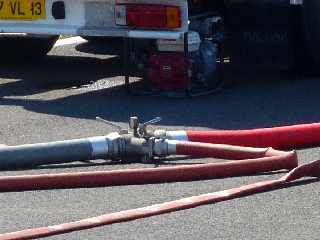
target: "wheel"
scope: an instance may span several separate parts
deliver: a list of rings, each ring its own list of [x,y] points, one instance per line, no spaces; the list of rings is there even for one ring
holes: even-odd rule
[[[45,36],[39,35],[28,35],[23,34],[11,35],[3,34],[5,35],[0,35],[0,44],[1,60],[2,62],[11,61],[25,61],[41,59],[43,57],[51,50],[57,40],[58,40],[59,36],[55,35],[50,36],[46,35]]]
[[[313,60],[313,62],[316,67],[320,67],[320,13],[320,1],[318,0],[306,0],[304,1],[303,2],[302,10],[303,20],[303,27],[304,31],[303,31],[305,42],[305,44],[309,54]]]

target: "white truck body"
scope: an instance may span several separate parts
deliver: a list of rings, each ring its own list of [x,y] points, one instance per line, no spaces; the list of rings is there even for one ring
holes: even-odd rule
[[[59,35],[101,36],[138,38],[163,39],[177,39],[182,38],[183,34],[188,28],[188,7],[187,0],[102,0],[64,0],[65,10],[65,19],[55,19],[52,14],[52,4],[57,0],[46,0],[46,17],[43,19],[32,21],[0,19],[0,33],[21,33],[36,34]],[[156,4],[170,6],[177,6],[180,8],[181,18],[181,28],[166,30],[152,29],[145,29],[135,28],[117,25],[116,22],[115,10],[116,4]],[[0,0],[1,1],[13,1],[15,0]]]

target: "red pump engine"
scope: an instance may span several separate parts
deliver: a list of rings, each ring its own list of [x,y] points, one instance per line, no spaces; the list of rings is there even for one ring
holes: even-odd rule
[[[186,87],[188,79],[187,73],[192,65],[190,60],[186,61],[185,57],[183,53],[171,53],[160,53],[154,54],[149,57],[149,65],[148,78],[154,85],[154,86],[160,90],[171,91],[176,90],[180,90]]]

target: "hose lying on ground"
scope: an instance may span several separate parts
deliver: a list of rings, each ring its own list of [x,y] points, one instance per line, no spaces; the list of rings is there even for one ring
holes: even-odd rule
[[[176,148],[169,151],[182,155],[189,155],[201,157],[213,157],[217,158],[238,159],[238,160],[223,162],[167,167],[136,169],[131,169],[108,171],[86,172],[34,175],[4,176],[0,177],[0,192],[11,191],[41,190],[48,189],[91,187],[98,187],[141,184],[146,184],[170,182],[202,180],[216,178],[238,176],[273,171],[284,169],[292,169],[298,165],[296,152],[293,151],[289,152],[278,151],[270,148],[254,148],[202,143],[193,143],[173,141],[169,144],[170,148]]]
[[[176,211],[193,208],[203,205],[224,201],[265,191],[270,190],[284,186],[288,183],[304,177],[320,177],[320,160],[300,166],[292,170],[287,174],[280,178],[275,180],[264,181],[226,190],[190,197],[140,208],[111,213],[68,223],[46,227],[42,227],[33,229],[29,229],[0,235],[0,240],[25,239],[31,239],[51,236],[76,231],[117,223],[159,215]]]
[[[304,124],[280,127],[243,130],[219,130],[197,131],[190,130],[186,131],[167,131],[165,137],[169,139],[186,141],[226,144],[241,146],[260,147],[272,147],[276,149],[290,149],[300,147],[319,145],[320,143],[320,123],[314,123],[310,124]]]

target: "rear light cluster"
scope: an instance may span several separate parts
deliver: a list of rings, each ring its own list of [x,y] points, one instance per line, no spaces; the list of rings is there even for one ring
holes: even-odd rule
[[[175,29],[181,27],[181,13],[180,8],[176,6],[156,5],[134,4],[127,5],[116,5],[115,10],[115,20],[117,25],[127,26],[134,27],[143,28],[166,29]]]

